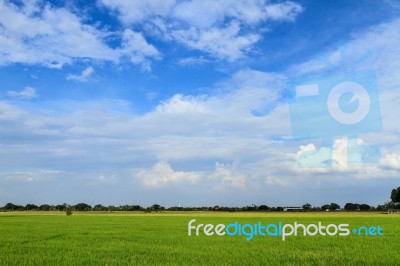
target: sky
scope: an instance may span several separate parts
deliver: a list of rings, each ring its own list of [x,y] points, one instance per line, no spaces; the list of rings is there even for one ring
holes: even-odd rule
[[[184,0],[151,0],[46,1],[34,0],[8,1],[0,0],[0,204],[41,204],[80,203],[111,205],[136,204],[147,206],[157,203],[163,206],[240,206],[265,204],[271,206],[301,205],[308,202],[315,206],[336,202],[343,206],[347,202],[377,205],[388,201],[391,189],[400,186],[400,107],[400,5],[398,1],[348,1]],[[370,110],[354,128],[338,122],[328,107],[335,106],[331,97],[334,85],[345,81],[355,82],[367,90]],[[297,87],[311,80],[320,87],[320,96],[299,101]],[[352,115],[365,98],[346,98],[344,94],[337,99],[346,114]],[[378,155],[369,160],[364,160],[363,154]],[[361,149],[348,148],[354,144]],[[360,152],[353,156],[348,151]]]

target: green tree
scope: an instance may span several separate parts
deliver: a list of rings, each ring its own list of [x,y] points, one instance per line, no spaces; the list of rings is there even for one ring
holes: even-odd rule
[[[359,207],[361,211],[367,211],[371,209],[371,206],[367,204],[360,204]]]
[[[326,204],[322,206],[321,205],[321,210],[325,211],[330,208],[330,205]]]
[[[38,206],[34,204],[27,204],[25,207],[25,208],[27,211],[30,210],[37,210],[38,208]]]
[[[74,208],[77,211],[90,211],[92,209],[91,206],[85,203],[79,203],[75,205]]]
[[[335,211],[340,209],[340,206],[339,205],[335,203],[331,203],[329,207],[330,212],[331,211]]]
[[[67,216],[73,215],[72,214],[72,209],[70,205],[66,205],[65,210]]]
[[[163,208],[158,204],[153,204],[150,208],[151,210],[157,212],[161,210]]]
[[[40,210],[45,211],[49,211],[50,209],[50,205],[46,204],[44,204],[40,206],[39,209]]]
[[[392,201],[392,202],[396,203],[400,203],[400,187],[396,188],[394,188],[391,193],[391,197],[390,197]]]
[[[360,205],[358,204],[350,203],[346,203],[344,207],[345,210],[348,211],[355,211],[359,210]]]
[[[312,208],[311,204],[307,203],[303,205],[302,208],[307,211],[311,209]]]

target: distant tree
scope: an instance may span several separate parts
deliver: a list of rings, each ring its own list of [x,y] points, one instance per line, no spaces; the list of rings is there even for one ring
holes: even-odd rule
[[[330,208],[330,205],[326,204],[322,206],[321,205],[321,210],[325,211]]]
[[[77,211],[90,211],[92,209],[91,206],[85,203],[79,203],[75,205],[74,204],[74,209]]]
[[[307,203],[303,205],[302,208],[307,211],[311,209],[312,208],[311,204]]]
[[[269,209],[270,208],[266,205],[260,205],[258,208],[258,210],[263,211],[268,211]]]
[[[253,206],[247,206],[240,208],[244,211],[255,211],[255,207]]]
[[[214,212],[215,211],[219,211],[220,210],[220,206],[217,205],[212,208]]]
[[[10,203],[7,203],[3,208],[4,210],[8,210],[12,211],[16,209],[14,204]]]
[[[94,211],[108,211],[108,208],[107,207],[100,204],[95,205],[92,209]]]
[[[387,207],[386,204],[382,204],[384,205],[378,205],[376,209],[378,211],[387,211]]]
[[[400,187],[393,189],[391,193],[391,197],[390,197],[392,201],[392,202],[396,203],[400,203]]]
[[[37,210],[38,208],[38,206],[34,204],[28,204],[25,206],[25,210],[29,211],[30,210]]]
[[[26,210],[24,206],[12,204],[13,203],[7,203],[3,208],[4,210],[13,211],[21,211]]]
[[[360,204],[359,207],[360,210],[363,211],[367,211],[371,209],[371,206],[367,204]]]
[[[129,205],[128,207],[128,211],[139,211],[144,209],[139,205]]]
[[[42,204],[44,205],[39,206],[39,210],[45,211],[49,211],[50,209],[50,205],[46,204]]]
[[[163,208],[158,204],[153,204],[150,208],[151,210],[157,212],[161,210]]]
[[[359,210],[359,204],[350,203],[346,203],[344,207],[345,210],[348,211],[355,211]]]
[[[340,206],[339,205],[335,203],[331,203],[329,207],[330,212],[331,211],[335,211],[340,209]]]
[[[56,205],[55,207],[57,211],[65,211],[66,205],[68,204],[62,204],[64,205],[58,204],[60,205]]]
[[[109,210],[107,211],[116,211],[119,209],[117,207],[113,205],[109,205],[107,209]]]

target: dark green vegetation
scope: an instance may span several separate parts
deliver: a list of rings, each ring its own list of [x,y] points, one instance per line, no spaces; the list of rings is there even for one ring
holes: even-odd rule
[[[27,204],[24,206],[11,203],[7,203],[4,207],[0,207],[0,211],[68,211],[72,211],[84,212],[90,211],[94,212],[115,211],[120,211],[124,212],[128,211],[132,212],[143,211],[148,212],[171,211],[211,211],[234,212],[281,212],[285,210],[285,207],[277,206],[279,207],[270,207],[263,204],[259,206],[255,205],[240,207],[207,206],[199,207],[181,207],[175,206],[166,208],[158,204],[154,204],[148,207],[144,207],[137,205],[104,206],[100,204],[92,206],[85,203],[79,203],[71,206],[65,203],[61,205],[53,205],[43,204],[39,206],[32,204]],[[391,201],[381,205],[376,206],[378,207],[371,206],[367,204],[347,203],[344,205],[343,210],[348,211],[386,211],[389,209],[400,209],[400,204],[396,202]],[[307,203],[299,207],[295,207],[301,209],[301,211],[311,211],[315,212],[328,210],[331,211],[337,211],[341,210],[341,206],[335,203],[327,204],[320,207]]]
[[[141,265],[152,264],[207,265],[398,265],[400,258],[400,215],[391,215],[372,213],[225,213],[220,212],[176,213],[129,213],[125,212],[111,213],[75,213],[71,216],[67,216],[63,213],[23,212],[0,213],[0,265]],[[264,237],[256,236],[252,241],[246,241],[244,236],[224,237],[202,235],[197,237],[187,235],[187,223],[194,218],[199,223],[227,224],[237,221],[244,223],[255,223],[259,221],[264,223],[279,222],[287,223],[300,222],[306,224],[322,222],[327,223],[348,223],[352,226],[371,225],[379,225],[384,228],[384,236],[379,237],[351,235],[347,237],[332,236],[334,237],[308,236],[289,237],[284,242],[278,237]]]

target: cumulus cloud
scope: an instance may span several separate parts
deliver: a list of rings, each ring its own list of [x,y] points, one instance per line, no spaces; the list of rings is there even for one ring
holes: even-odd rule
[[[144,186],[154,188],[161,187],[170,184],[178,184],[186,182],[192,183],[196,183],[200,178],[200,174],[194,172],[174,171],[169,163],[161,161],[155,164],[151,169],[138,171],[136,175],[143,184]]]
[[[215,171],[211,174],[210,178],[213,179],[217,180],[217,187],[215,188],[225,188],[227,187],[242,188],[246,185],[245,184],[246,177],[233,168],[232,166],[217,162],[215,166]]]
[[[22,90],[20,91],[9,91],[8,90],[7,95],[11,97],[16,98],[27,100],[29,100],[38,97],[34,88],[30,87],[26,87]]]

